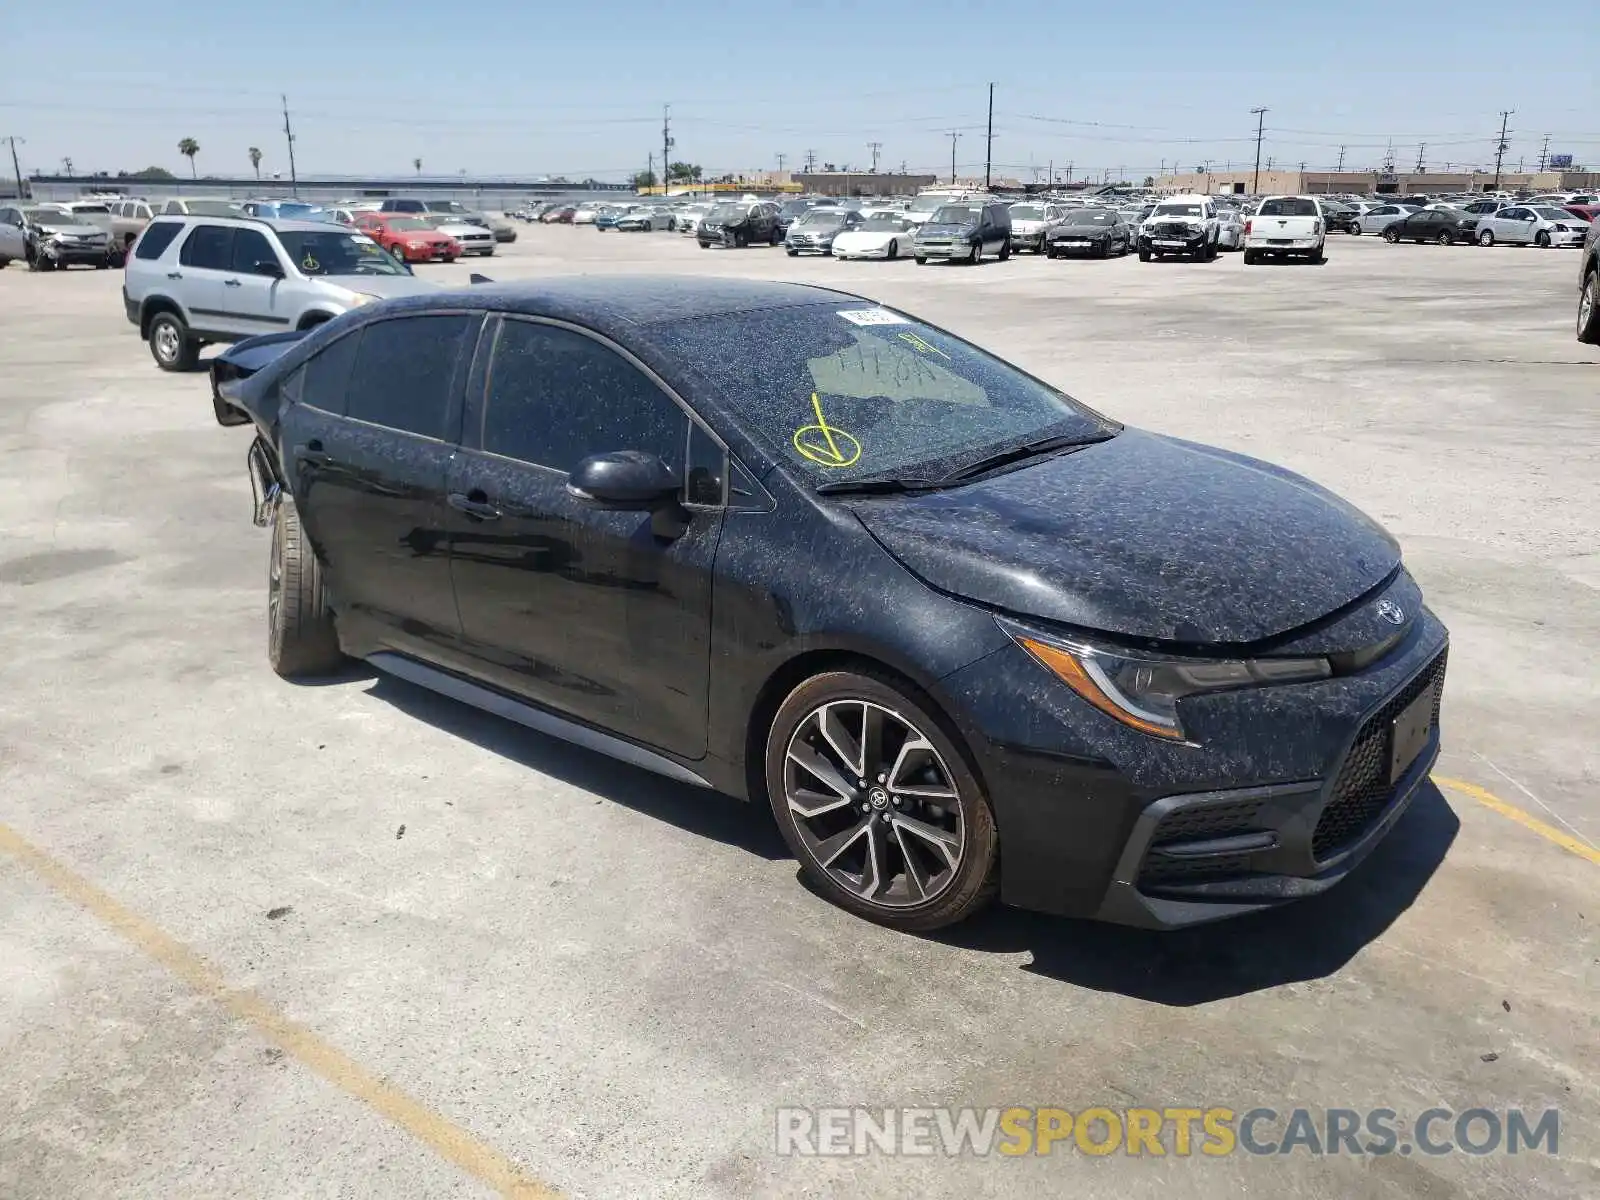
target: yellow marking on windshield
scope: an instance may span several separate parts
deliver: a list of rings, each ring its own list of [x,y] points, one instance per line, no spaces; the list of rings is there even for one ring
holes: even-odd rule
[[[939,355],[950,362],[950,356],[936,347],[928,343],[915,333],[903,332],[896,335],[901,339],[920,351]]]
[[[858,439],[846,431],[829,425],[824,415],[818,394],[814,391],[812,397],[813,410],[817,419],[815,424],[802,426],[793,434],[793,444],[797,452],[807,460],[832,469],[848,468],[858,462],[862,454],[862,447]],[[806,434],[820,434],[823,440],[820,444],[815,437],[807,438]]]
[[[301,269],[308,273],[314,272],[320,269],[320,263],[316,258],[308,254],[301,260]]]

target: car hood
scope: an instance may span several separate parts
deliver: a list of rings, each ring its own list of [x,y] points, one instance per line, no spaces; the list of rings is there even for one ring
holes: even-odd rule
[[[852,508],[869,531],[902,564],[937,589],[1018,614],[1118,635],[1194,645],[1246,645],[1286,633],[1343,607],[1386,579],[1401,561],[1398,546],[1383,529],[1348,503],[1292,472],[1226,451],[1131,429],[1109,440],[956,489],[853,501]]]
[[[409,275],[386,276],[364,275],[330,275],[317,278],[339,287],[385,299],[418,294],[440,290],[438,284]]]
[[[974,224],[936,223],[930,221],[921,226],[919,233],[928,236],[944,236],[959,237],[969,235],[977,230]]]
[[[1076,224],[1068,222],[1060,227],[1060,232],[1077,237],[1091,237],[1110,234],[1112,226],[1090,223],[1080,223]]]
[[[68,235],[91,236],[105,232],[96,226],[80,223],[39,222],[34,226],[41,232],[52,235]]]
[[[395,238],[411,242],[420,241],[433,243],[452,240],[447,234],[435,229],[399,231],[394,233]]]

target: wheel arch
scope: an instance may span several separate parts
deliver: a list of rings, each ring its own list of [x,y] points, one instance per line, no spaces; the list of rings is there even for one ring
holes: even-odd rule
[[[313,310],[302,315],[295,328],[300,331],[308,330],[334,319],[337,314],[319,310]]]
[[[148,339],[150,322],[160,313],[170,313],[177,316],[187,327],[189,323],[188,315],[180,303],[170,297],[160,294],[147,297],[141,303],[139,328],[141,338]]]

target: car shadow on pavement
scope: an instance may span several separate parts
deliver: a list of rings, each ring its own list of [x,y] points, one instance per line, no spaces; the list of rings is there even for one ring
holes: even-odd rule
[[[717,791],[678,782],[531,729],[386,674],[378,671],[366,693],[413,717],[528,768],[590,792],[701,837],[712,839],[773,861],[792,857],[767,810]]]
[[[1378,937],[1414,902],[1443,860],[1458,831],[1460,822],[1433,782],[1427,780],[1400,821],[1352,874],[1325,893],[1274,909],[1215,923],[1162,932],[1057,918],[999,907],[933,937],[938,941],[971,949],[1009,954],[1031,951],[1032,961],[1022,969],[1078,986],[1180,1008],[1331,975]]]

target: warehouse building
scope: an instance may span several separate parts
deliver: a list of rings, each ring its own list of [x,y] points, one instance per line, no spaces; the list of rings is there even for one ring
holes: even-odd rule
[[[1250,169],[1186,173],[1157,177],[1155,187],[1162,194],[1192,193],[1207,194],[1388,194],[1399,195],[1495,191],[1495,175],[1491,172],[1408,172],[1386,173],[1370,171],[1331,172],[1268,170],[1259,171],[1259,184],[1253,185],[1257,173]],[[1600,172],[1570,171],[1501,172],[1499,186],[1500,190],[1533,192],[1600,190]]]
[[[796,172],[791,178],[807,193],[834,196],[915,195],[922,189],[937,182],[937,177],[931,174],[900,174],[865,172]]]

